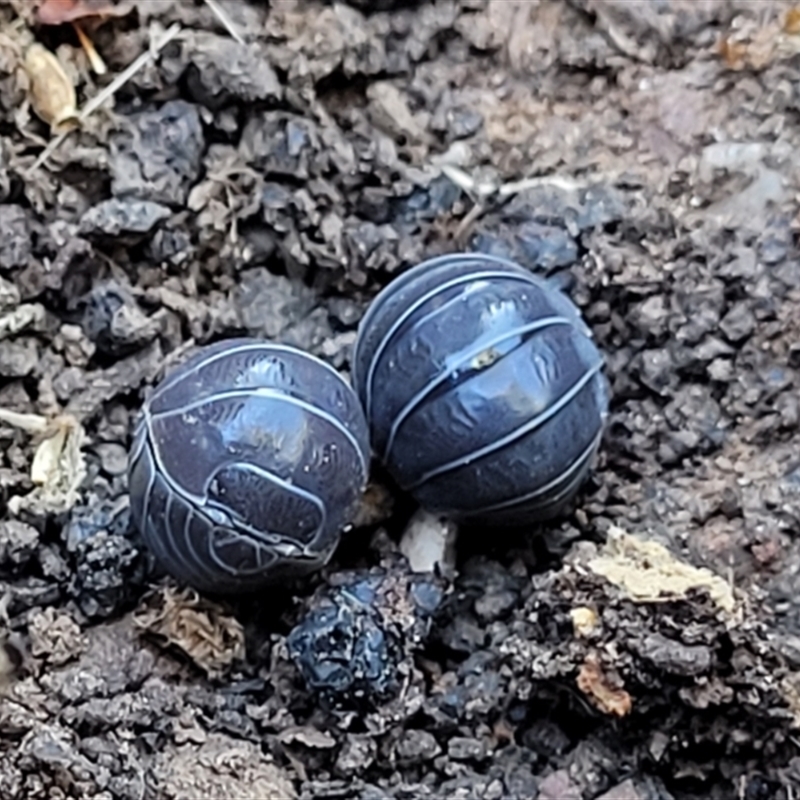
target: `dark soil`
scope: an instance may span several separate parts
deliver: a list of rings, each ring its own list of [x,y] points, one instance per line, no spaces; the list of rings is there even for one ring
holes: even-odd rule
[[[787,3],[743,0],[449,0],[434,2],[217,1],[243,42],[239,43],[204,2],[144,2],[88,31],[109,72],[95,75],[71,25],[40,27],[27,0],[0,3],[0,622],[5,640],[4,695],[0,700],[0,797],[150,800],[188,798],[536,798],[540,800],[779,799],[800,797],[800,330],[798,16]],[[369,300],[400,271],[429,256],[465,248],[509,255],[533,270],[562,276],[606,355],[614,403],[597,470],[570,519],[522,534],[463,530],[444,599],[431,623],[408,642],[396,695],[346,707],[311,694],[286,646],[287,634],[344,571],[389,565],[414,507],[377,475],[362,517],[322,576],[227,604],[196,596],[157,572],[130,521],[125,471],[133,421],[147,390],[194,345],[247,334],[302,346],[347,373],[356,327]],[[35,39],[59,54],[82,108],[175,23],[180,32],[40,162],[51,130],[32,110],[24,52]]]

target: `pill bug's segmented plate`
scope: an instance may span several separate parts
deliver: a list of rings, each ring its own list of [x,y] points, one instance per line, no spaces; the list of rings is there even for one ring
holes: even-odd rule
[[[202,349],[162,382],[145,404],[135,432],[130,458],[129,479],[133,517],[156,558],[176,577],[202,590],[225,593],[252,590],[273,580],[318,568],[330,557],[343,529],[352,521],[368,477],[369,459],[368,429],[356,395],[338,373],[323,362],[292,347],[247,340],[227,340]]]
[[[511,262],[480,254],[457,254],[427,261],[401,276],[379,294],[360,325],[354,360],[354,384],[366,412],[374,448],[399,484],[432,510],[460,517],[514,523],[557,516],[571,500],[587,475],[601,439],[608,407],[608,389],[602,372],[603,360],[576,306],[557,289]]]

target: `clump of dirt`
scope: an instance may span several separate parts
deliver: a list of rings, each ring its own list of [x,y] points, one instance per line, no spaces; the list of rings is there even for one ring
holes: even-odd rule
[[[800,791],[796,730],[800,720],[800,459],[800,270],[796,109],[800,13],[787,2],[670,0],[650,5],[619,0],[448,0],[368,3],[313,0],[128,3],[76,0],[80,21],[48,17],[21,0],[0,1],[0,766],[4,798],[153,798],[522,798],[588,800],[727,798],[792,800]],[[189,592],[158,572],[130,520],[125,458],[143,393],[191,348],[228,336],[250,335],[301,346],[347,374],[358,322],[371,298],[400,271],[429,256],[467,248],[510,256],[532,270],[561,276],[605,354],[614,401],[598,467],[571,517],[523,535],[465,529],[422,625],[398,542],[415,509],[377,474],[359,522],[322,575],[225,605]],[[393,691],[360,704],[325,702],[307,685],[287,643],[291,632],[329,607],[355,615],[370,658]],[[395,650],[375,646],[389,620],[397,638]]]

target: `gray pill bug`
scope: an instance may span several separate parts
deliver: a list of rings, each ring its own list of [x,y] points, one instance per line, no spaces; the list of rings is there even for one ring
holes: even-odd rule
[[[424,508],[465,521],[512,525],[553,519],[567,510],[590,471],[603,434],[610,400],[601,356],[576,305],[552,284],[505,259],[477,253],[449,255],[423,262],[394,280],[375,298],[360,324],[353,361],[353,382],[369,423],[373,449],[401,488],[411,493]]]
[[[205,347],[172,372],[146,401],[136,427],[128,464],[132,516],[146,543],[162,566],[178,579],[204,592],[226,594],[255,590],[277,580],[306,574],[325,565],[338,543],[342,531],[352,522],[367,482],[370,453],[366,421],[355,392],[335,370],[318,359],[292,347],[245,339],[232,339]]]

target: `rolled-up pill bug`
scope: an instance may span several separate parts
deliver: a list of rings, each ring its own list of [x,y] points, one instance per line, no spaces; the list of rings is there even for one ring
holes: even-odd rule
[[[338,543],[342,530],[352,522],[367,482],[370,455],[367,423],[355,392],[335,370],[318,359],[292,347],[235,338],[204,347],[168,376],[146,401],[136,428],[129,460],[129,481],[132,515],[144,539],[162,566],[180,580],[206,592],[225,594],[255,590],[277,579],[302,575],[324,565]]]
[[[423,262],[394,280],[375,298],[360,324],[353,361],[353,384],[364,406],[374,450],[401,488],[410,492],[424,508],[459,519],[512,525],[552,519],[566,511],[589,472],[603,433],[609,400],[601,356],[577,307],[569,298],[545,280],[504,259],[477,253],[448,255]]]

